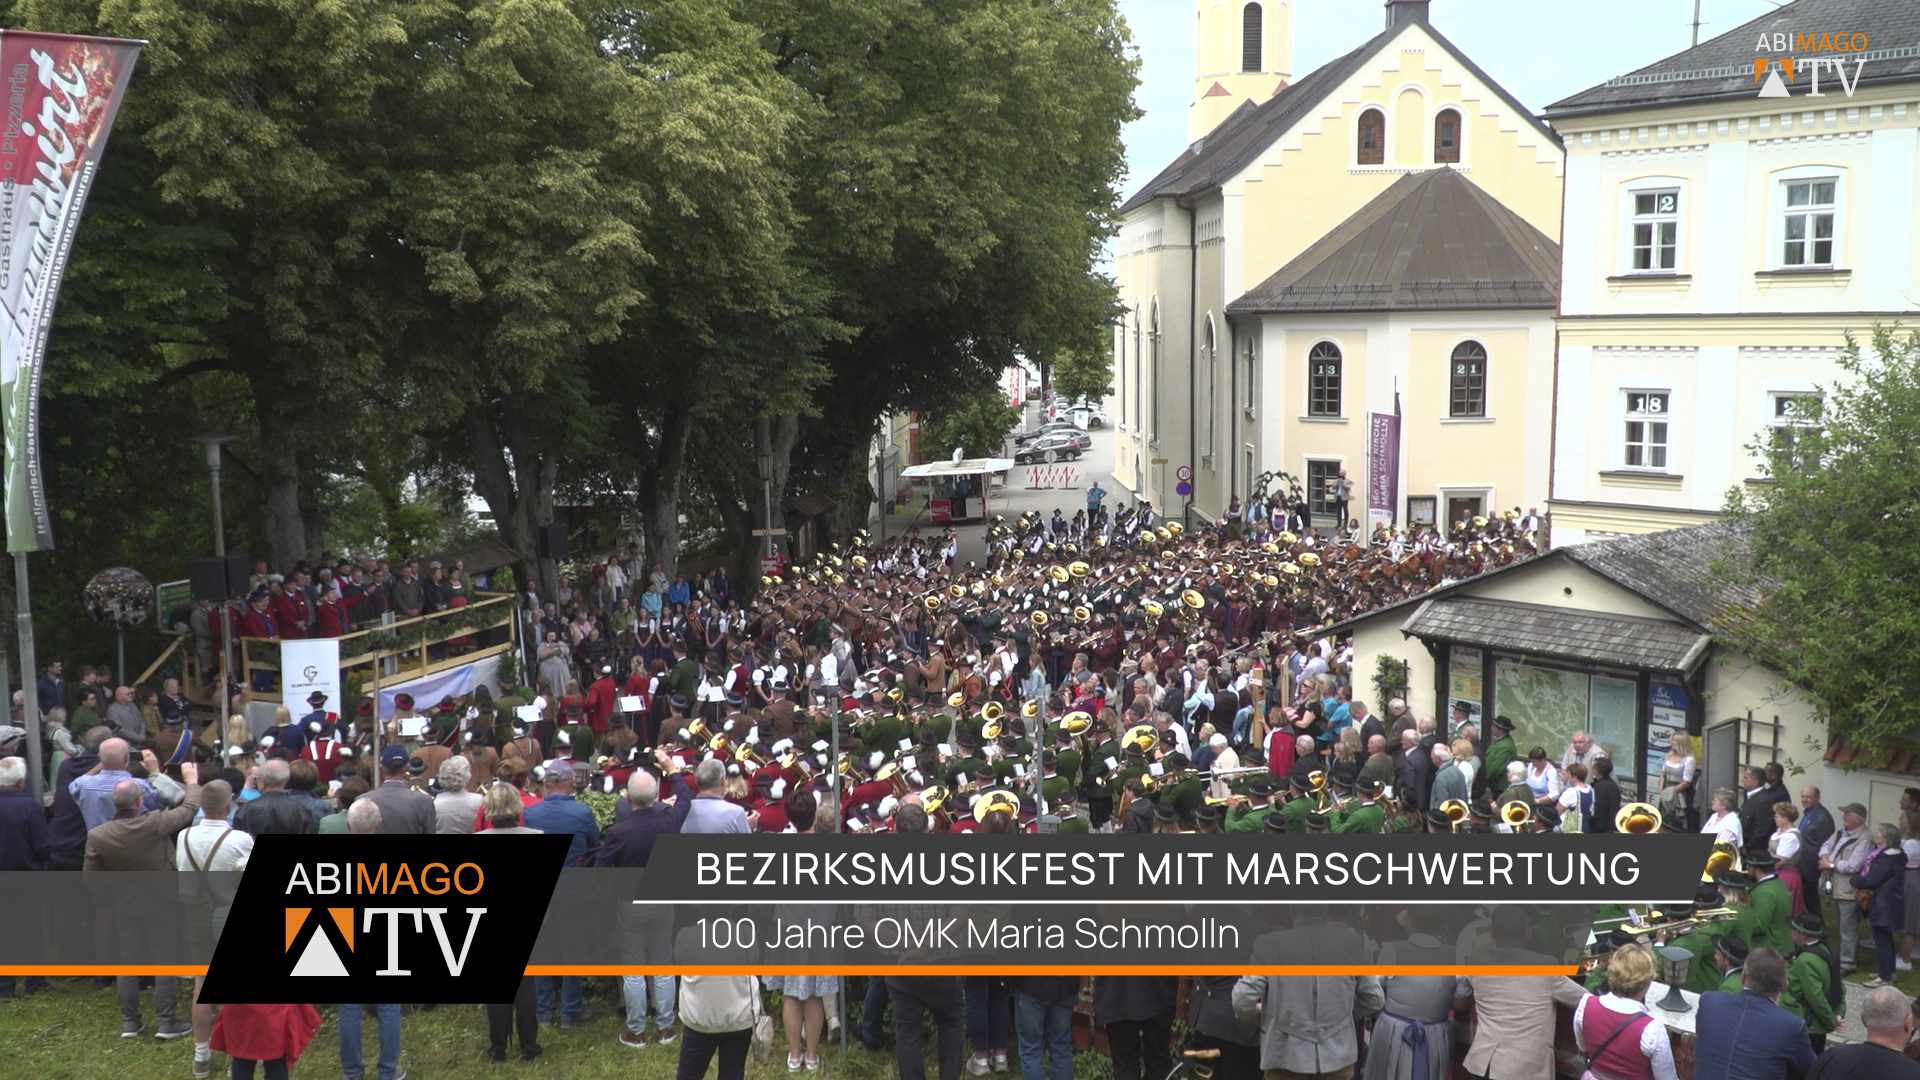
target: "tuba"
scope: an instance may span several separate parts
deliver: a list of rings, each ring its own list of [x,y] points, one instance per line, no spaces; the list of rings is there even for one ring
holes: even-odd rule
[[[1499,809],[1500,819],[1516,833],[1526,832],[1532,825],[1535,817],[1533,804],[1521,799],[1512,799],[1502,804]]]
[[[1322,814],[1326,814],[1337,808],[1328,784],[1328,777],[1324,770],[1312,770],[1307,777],[1311,794],[1315,801],[1315,812]]]
[[[1085,561],[1075,560],[1069,564],[1067,568],[1071,577],[1075,579],[1083,579],[1088,576],[1091,568]]]
[[[1449,819],[1451,833],[1458,833],[1470,827],[1470,807],[1466,800],[1456,799],[1445,800],[1438,809]]]
[[[1717,840],[1712,847],[1700,879],[1702,883],[1714,883],[1717,875],[1724,872],[1743,870],[1743,860],[1738,851],[1729,841]]]
[[[1044,629],[1050,620],[1050,617],[1047,611],[1043,609],[1035,609],[1030,616],[1030,621],[1033,627],[1037,629]]]
[[[1618,811],[1614,820],[1615,831],[1626,834],[1646,834],[1660,831],[1663,823],[1663,816],[1660,810],[1652,804],[1643,802],[1636,802],[1625,805]]]

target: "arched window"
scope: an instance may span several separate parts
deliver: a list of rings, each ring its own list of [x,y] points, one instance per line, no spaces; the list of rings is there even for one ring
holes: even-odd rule
[[[1248,3],[1243,10],[1243,73],[1256,73],[1262,70],[1262,43],[1263,15],[1260,3]]]
[[[1257,348],[1255,334],[1249,333],[1245,343],[1242,360],[1243,367],[1242,382],[1244,389],[1244,409],[1250,416],[1255,412],[1257,398],[1256,387],[1256,372]]]
[[[1217,399],[1218,377],[1216,339],[1213,321],[1209,313],[1204,332],[1204,361],[1207,373],[1208,397],[1207,439],[1205,446],[1205,459],[1211,467],[1216,460],[1218,404]]]
[[[1341,393],[1343,358],[1340,349],[1331,342],[1323,341],[1313,345],[1309,355],[1309,375],[1308,416],[1337,417],[1341,415]]]
[[[1134,385],[1133,414],[1134,429],[1137,437],[1144,432],[1144,400],[1146,393],[1143,368],[1143,339],[1140,319],[1136,308],[1133,317],[1133,381]]]
[[[1148,439],[1150,444],[1157,444],[1157,425],[1160,414],[1160,390],[1158,364],[1161,335],[1157,300],[1150,312],[1148,376],[1151,396],[1151,404],[1148,420]]]
[[[1441,110],[1434,119],[1434,162],[1439,163],[1456,163],[1460,162],[1461,120],[1459,112],[1451,108]]]
[[[1454,349],[1451,358],[1450,383],[1450,417],[1482,418],[1486,416],[1486,388],[1487,354],[1483,346],[1474,341],[1464,341]]]
[[[1385,123],[1384,114],[1376,109],[1369,109],[1362,112],[1358,120],[1358,163],[1362,165],[1377,165],[1384,163],[1384,143]]]

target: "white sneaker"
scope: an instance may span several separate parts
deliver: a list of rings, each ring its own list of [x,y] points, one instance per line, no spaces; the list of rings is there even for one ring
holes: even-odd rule
[[[1896,958],[1896,971],[1909,971],[1913,970],[1913,965],[1907,958]]]
[[[1008,1055],[1002,1051],[995,1051],[992,1055],[992,1071],[995,1073],[1001,1073],[1009,1071],[1009,1066]]]
[[[787,1057],[787,1072],[794,1073],[801,1071],[804,1064],[801,1058],[790,1053]]]
[[[969,1076],[987,1076],[991,1072],[988,1058],[980,1055],[969,1056],[965,1071]]]

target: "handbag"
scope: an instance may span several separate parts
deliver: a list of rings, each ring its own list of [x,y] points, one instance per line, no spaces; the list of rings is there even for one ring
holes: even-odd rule
[[[1869,915],[1871,902],[1875,889],[1857,888],[1856,901],[1859,912],[1863,915]]]
[[[753,1022],[750,1052],[754,1060],[764,1062],[770,1058],[774,1040],[774,1026],[770,1017],[764,1011],[761,986],[758,977],[752,977]]]

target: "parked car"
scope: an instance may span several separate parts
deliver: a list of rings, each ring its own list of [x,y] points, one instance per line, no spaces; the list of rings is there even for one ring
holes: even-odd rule
[[[1051,433],[1036,439],[1017,449],[1014,458],[1017,464],[1055,463],[1060,461],[1077,460],[1090,443],[1083,444],[1072,435],[1064,433]]]
[[[1015,434],[1015,444],[1023,444],[1049,434],[1057,434],[1080,433],[1080,429],[1070,420],[1048,421],[1035,428]]]
[[[1087,427],[1094,430],[1106,428],[1109,422],[1103,404],[1097,403],[1091,403],[1086,406],[1087,410]]]

